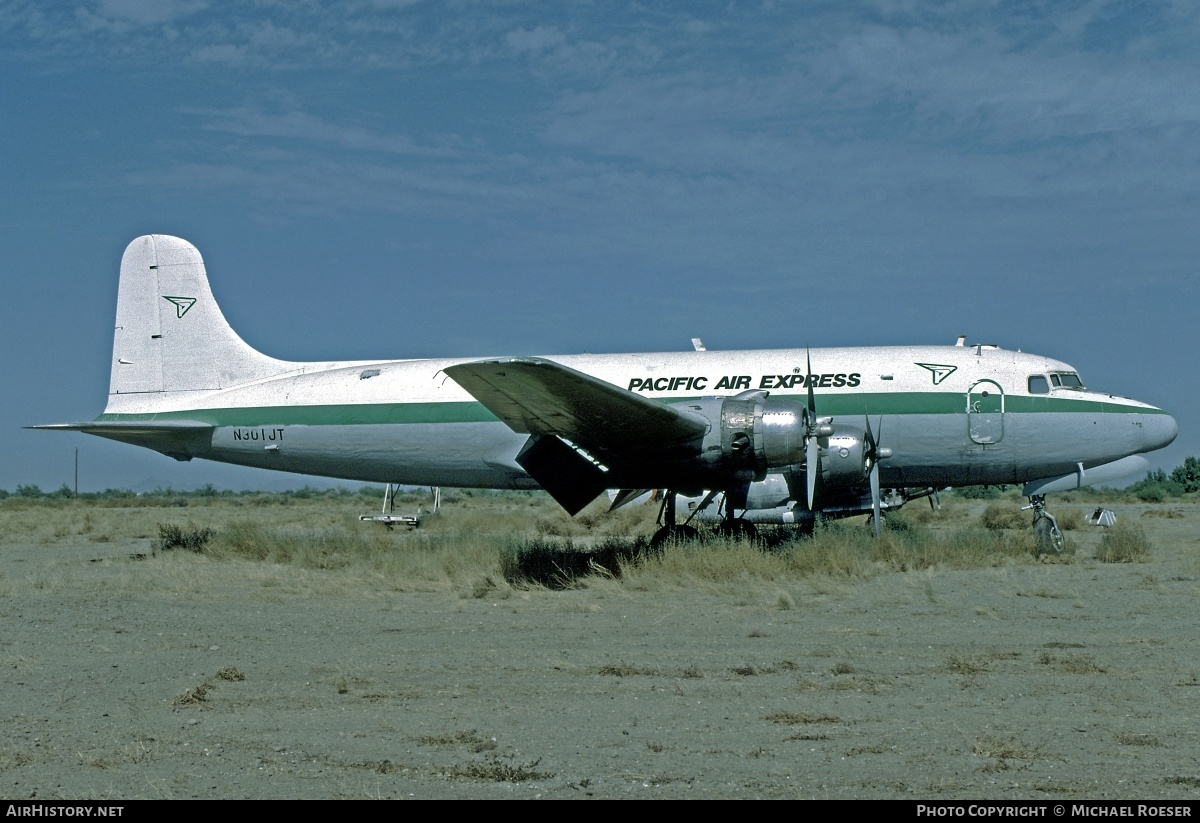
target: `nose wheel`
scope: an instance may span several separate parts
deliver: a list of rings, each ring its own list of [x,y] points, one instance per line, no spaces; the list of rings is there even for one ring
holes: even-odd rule
[[[1052,556],[1061,554],[1065,547],[1065,537],[1060,529],[1054,516],[1045,510],[1045,495],[1034,495],[1029,497],[1030,503],[1021,509],[1026,510],[1034,510],[1033,527],[1037,542],[1039,556],[1044,555]]]

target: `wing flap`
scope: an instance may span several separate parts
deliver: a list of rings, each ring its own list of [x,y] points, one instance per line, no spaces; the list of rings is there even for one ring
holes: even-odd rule
[[[516,432],[544,436],[557,435],[585,448],[608,452],[668,448],[696,439],[705,433],[708,423],[673,407],[647,398],[555,362],[541,358],[507,358],[465,363],[447,367],[445,372],[481,403]]]

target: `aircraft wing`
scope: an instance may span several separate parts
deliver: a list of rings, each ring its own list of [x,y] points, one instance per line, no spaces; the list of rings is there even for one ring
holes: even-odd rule
[[[466,363],[447,367],[444,371],[515,432],[543,436],[557,435],[586,449],[611,453],[665,448],[687,442],[704,435],[708,423],[668,405],[653,400],[544,358],[507,358]]]

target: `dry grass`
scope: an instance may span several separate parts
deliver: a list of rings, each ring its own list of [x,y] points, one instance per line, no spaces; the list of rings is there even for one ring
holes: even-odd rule
[[[204,549],[206,555],[219,560],[241,559],[329,572],[345,572],[378,580],[394,591],[423,590],[460,590],[465,596],[480,597],[505,586],[500,554],[494,535],[439,531],[424,533],[393,533],[364,524],[318,528],[266,528],[252,522],[236,521],[223,528]]]
[[[973,751],[977,756],[992,758],[999,761],[1016,760],[1034,760],[1042,757],[1042,752],[1040,747],[1023,743],[1011,737],[999,737],[988,735],[982,735],[974,742]]]
[[[109,527],[115,540],[140,517],[147,549],[163,522],[215,530],[203,552],[174,552],[130,563],[131,544],[90,549],[89,538],[68,537],[46,551],[26,543],[18,552],[50,561],[5,569],[23,601],[0,600],[16,615],[25,603],[78,601],[32,590],[32,580],[87,579],[98,641],[122,654],[165,651],[184,661],[183,678],[164,681],[142,702],[174,718],[194,740],[226,735],[221,775],[235,768],[286,775],[305,754],[284,707],[303,729],[318,729],[315,711],[337,711],[329,736],[305,750],[349,797],[391,792],[376,776],[434,781],[442,792],[506,794],[517,781],[556,770],[561,785],[587,778],[684,772],[719,787],[729,773],[752,793],[792,792],[793,763],[809,759],[838,796],[933,791],[949,796],[991,787],[1075,786],[1080,797],[1102,790],[1104,763],[1137,764],[1137,796],[1195,789],[1191,739],[1161,721],[1198,683],[1187,661],[1165,656],[1150,640],[1179,645],[1156,616],[1194,595],[1194,519],[1137,519],[1142,507],[1120,510],[1122,520],[1142,523],[1159,547],[1152,566],[1106,566],[1090,560],[1105,531],[1086,530],[1082,560],[1072,567],[1038,566],[1026,541],[1030,529],[991,532],[978,525],[984,503],[962,505],[954,519],[922,516],[876,540],[860,518],[820,526],[810,539],[770,534],[760,543],[713,540],[669,549],[661,555],[629,553],[614,569],[597,562],[608,538],[589,531],[574,539],[512,528],[541,504],[469,500],[475,509],[429,518],[414,532],[391,532],[353,519],[366,508],[303,502],[251,511],[249,506],[129,510],[130,525],[105,522],[112,510],[91,512],[93,531]],[[85,765],[66,766],[117,786],[135,755],[157,763],[191,753],[177,733],[140,756],[90,738],[72,746]],[[300,668],[262,665],[279,617],[328,608],[324,646],[302,644]],[[600,753],[584,761],[537,726],[537,719],[561,714],[548,698],[581,696]],[[527,592],[539,580],[511,575],[504,558],[518,559],[536,545],[565,582],[565,559],[586,559],[571,584],[592,592]],[[82,660],[73,643],[53,657],[25,642],[0,657],[17,680],[54,675],[62,661]],[[496,682],[540,683],[515,733],[494,726]],[[660,706],[712,705],[731,741],[652,714]],[[1030,713],[992,697],[1021,693],[1036,701],[1063,694],[1073,708]],[[144,622],[129,604],[181,602],[173,623]],[[586,702],[604,694],[642,695],[635,712],[611,712]],[[411,627],[446,631],[408,656],[407,635],[385,634]],[[754,761],[744,773],[693,766],[717,755]],[[916,735],[907,719],[919,705],[935,713]],[[397,653],[353,658],[350,646],[377,650],[379,637]],[[345,634],[351,613],[374,620],[359,634]],[[49,699],[65,711],[85,702],[67,693]],[[396,599],[390,592],[407,588],[448,593]],[[1086,598],[1088,610],[1076,626],[1070,599]],[[260,598],[287,601],[294,609],[256,608]],[[671,597],[629,593],[696,586]],[[176,708],[171,700],[197,683],[204,687]],[[153,590],[149,599],[120,598],[138,585]],[[1075,716],[1084,717],[1092,735],[1071,734]],[[955,721],[969,732],[954,741],[946,731]],[[836,596],[813,596],[817,585],[839,587]],[[963,575],[948,570],[973,566],[1000,567]],[[19,737],[6,762],[21,765]],[[636,548],[639,540],[621,536],[613,545]],[[27,754],[50,763],[45,745]],[[179,763],[180,773],[197,773],[191,759]],[[503,597],[503,604],[456,598]],[[443,642],[453,653],[437,667]],[[1109,607],[1112,591],[1130,599]],[[95,665],[106,678],[108,652]],[[246,750],[260,761],[232,760]],[[246,669],[240,683],[229,663]]]
[[[540,759],[524,763],[518,763],[509,758],[493,754],[483,760],[453,766],[448,770],[451,777],[482,781],[515,783],[553,778],[554,773],[539,769]]]
[[[1145,529],[1138,524],[1122,520],[1105,531],[1095,554],[1096,560],[1113,563],[1128,563],[1144,561],[1150,554],[1151,544]]]
[[[1033,563],[1036,548],[1030,528],[1018,535],[993,532],[969,525],[948,530],[935,530],[917,526],[885,531],[878,539],[858,521],[843,521],[819,526],[811,536],[787,540],[768,547],[760,542],[714,538],[672,547],[660,555],[647,555],[624,565],[618,570],[624,586],[637,590],[699,589],[719,593],[742,589],[749,585],[780,585],[792,580],[818,578],[861,578],[887,572],[943,568],[952,569],[991,567],[1011,563]],[[777,605],[787,608],[788,598],[781,600],[777,587],[773,590]]]
[[[422,745],[443,748],[464,748],[473,753],[480,753],[495,750],[498,745],[495,737],[488,737],[480,734],[477,730],[471,730],[452,733],[419,736],[415,738],[416,742]]]
[[[1031,517],[1020,509],[1020,507],[1009,502],[1005,501],[989,503],[980,517],[980,524],[985,528],[993,531],[1026,529],[1030,527]]]
[[[657,668],[653,667],[642,667],[621,662],[617,663],[605,664],[598,668],[597,673],[601,675],[619,677],[646,676],[659,676],[663,673]]]
[[[205,546],[215,534],[214,529],[207,527],[198,527],[192,524],[160,523],[159,528],[159,538],[154,544],[155,551],[166,551],[180,549],[196,552],[202,551]]]
[[[992,668],[987,661],[976,657],[963,655],[950,655],[946,660],[945,671],[956,674],[971,675],[989,672]]]
[[[34,758],[25,752],[15,751],[0,751],[0,771],[18,767],[33,762]]]
[[[1159,747],[1163,745],[1159,738],[1151,734],[1122,732],[1117,735],[1116,739],[1119,744],[1124,745],[1150,747]]]
[[[181,707],[198,705],[207,702],[209,692],[212,687],[212,683],[204,683],[186,690],[174,699],[173,705]]]
[[[1061,655],[1053,655],[1044,651],[1039,658],[1039,662],[1043,665],[1047,665],[1060,672],[1070,674],[1097,674],[1106,672],[1108,668],[1101,664],[1091,655],[1083,654]]]
[[[1184,519],[1186,516],[1182,510],[1171,508],[1164,508],[1160,509],[1148,509],[1142,512],[1141,517],[1150,517],[1166,519]]]
[[[780,710],[767,715],[764,719],[774,723],[786,725],[833,724],[842,723],[841,719],[837,716],[821,713],[786,710]]]
[[[1074,507],[1055,511],[1057,524],[1062,531],[1078,531],[1085,527],[1084,513],[1079,509]]]
[[[698,590],[739,596],[784,610],[795,608],[794,583],[804,580],[819,588],[889,572],[992,567],[1035,562],[1036,549],[1028,518],[1015,499],[993,502],[978,516],[979,506],[952,500],[938,513],[919,503],[889,517],[883,535],[877,539],[861,517],[817,525],[810,537],[767,527],[757,541],[714,537],[650,552],[655,506],[635,506],[608,515],[604,498],[571,519],[544,494],[451,494],[440,515],[425,514],[419,530],[391,532],[356,518],[374,509],[374,502],[357,496],[297,498],[266,495],[185,499],[186,506],[112,505],[112,501],[0,502],[0,539],[52,544],[84,535],[90,540],[144,545],[178,546],[194,550],[156,559],[141,576],[178,591],[193,590],[204,577],[204,563],[252,562],[241,574],[268,599],[293,591],[340,590],[358,584],[377,591],[452,591],[465,598],[503,598],[522,588],[614,587],[636,591]],[[1145,533],[1124,520],[1104,533],[1097,558],[1126,563],[1146,555]],[[402,496],[400,506],[415,512],[423,496]],[[926,596],[934,600],[932,585],[926,585]]]

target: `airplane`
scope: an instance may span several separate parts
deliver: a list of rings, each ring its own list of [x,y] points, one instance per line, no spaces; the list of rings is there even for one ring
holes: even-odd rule
[[[105,410],[96,420],[31,427],[81,432],[142,446],[179,460],[204,459],[331,478],[419,486],[545,490],[572,516],[608,490],[614,509],[652,490],[663,490],[656,544],[697,533],[690,523],[698,511],[732,534],[751,534],[755,523],[812,524],[816,518],[871,514],[877,533],[884,512],[947,487],[1023,483],[1044,549],[1061,548],[1061,533],[1045,511],[1044,494],[1125,477],[1149,466],[1142,454],[1170,445],[1178,432],[1174,417],[1147,403],[1087,389],[1075,368],[1059,360],[959,339],[954,345],[715,351],[694,340],[691,352],[312,362],[279,361],[252,348],[231,328],[213,297],[203,259],[195,246],[177,237],[148,234],[129,243],[121,262],[109,395]],[[701,499],[686,522],[679,522],[678,498]]]

